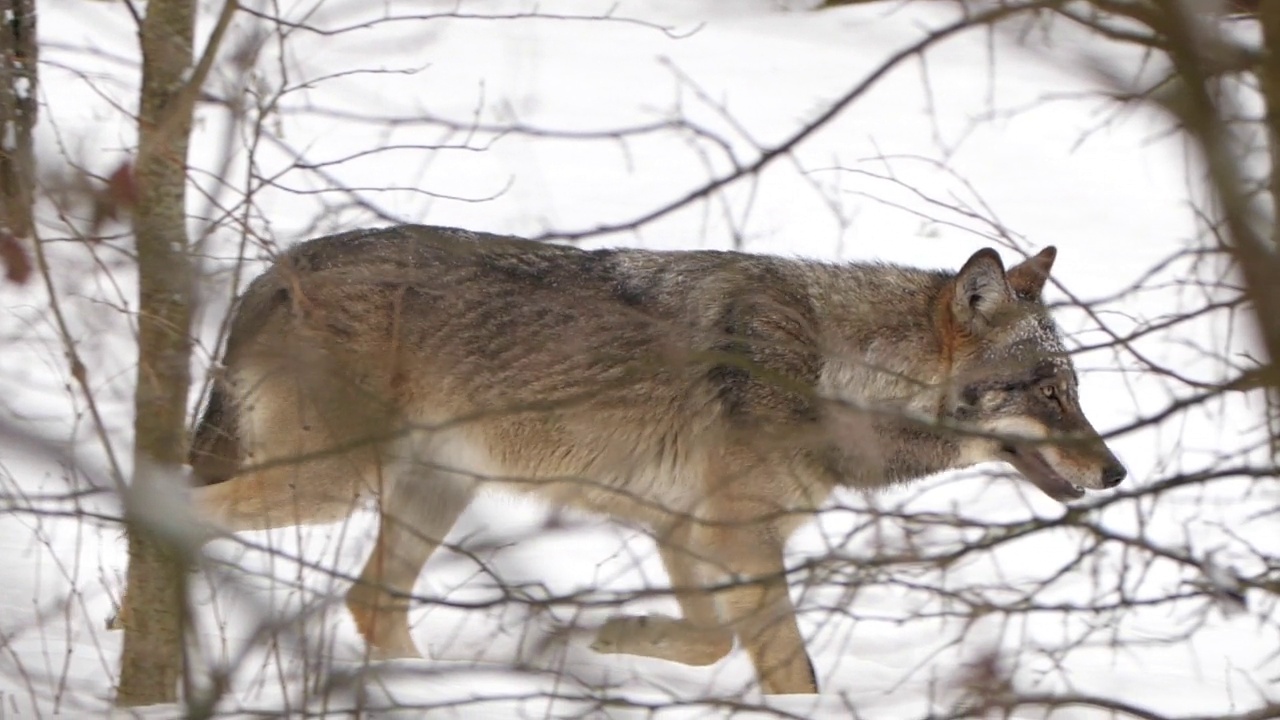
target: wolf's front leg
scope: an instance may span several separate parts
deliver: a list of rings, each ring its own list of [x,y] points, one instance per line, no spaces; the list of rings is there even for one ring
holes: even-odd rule
[[[763,691],[767,694],[809,694],[818,692],[816,675],[797,623],[795,610],[788,593],[782,547],[769,533],[757,532],[750,528],[723,528],[717,530],[718,540],[714,545],[727,551],[726,563],[735,578],[742,578],[720,594],[720,608],[739,641],[748,652],[757,671]]]

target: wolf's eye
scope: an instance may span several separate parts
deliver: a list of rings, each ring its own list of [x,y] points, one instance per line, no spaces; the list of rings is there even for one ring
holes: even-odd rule
[[[1058,394],[1055,385],[1041,385],[1041,393],[1047,398],[1051,400],[1057,399]]]

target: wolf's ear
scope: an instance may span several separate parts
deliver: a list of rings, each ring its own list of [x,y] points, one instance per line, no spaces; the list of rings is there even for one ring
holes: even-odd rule
[[[1056,248],[1050,245],[1036,255],[1010,269],[1007,274],[1008,282],[1013,291],[1023,298],[1032,300],[1039,299],[1044,286],[1048,280],[1052,266],[1056,257]]]
[[[993,250],[986,247],[972,255],[955,277],[952,304],[952,313],[958,325],[972,335],[987,329],[991,317],[1000,306],[1014,299],[1000,256]]]

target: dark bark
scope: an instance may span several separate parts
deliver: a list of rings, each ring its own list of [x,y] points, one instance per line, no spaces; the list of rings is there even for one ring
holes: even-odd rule
[[[0,16],[8,21],[0,24],[0,265],[4,265],[8,279],[23,282],[30,273],[31,265],[26,251],[18,240],[32,236],[34,164],[32,132],[37,118],[37,62],[36,19],[34,0],[0,0]]]
[[[1272,169],[1269,186],[1274,208],[1280,210],[1280,184],[1276,177],[1275,169],[1280,167],[1280,57],[1276,54],[1280,46],[1280,4],[1272,2],[1257,8],[1258,16],[1263,31],[1264,47],[1259,70],[1260,86],[1266,105],[1266,121]],[[1280,223],[1273,223],[1272,241],[1280,250]],[[1280,320],[1272,317],[1272,323]]]

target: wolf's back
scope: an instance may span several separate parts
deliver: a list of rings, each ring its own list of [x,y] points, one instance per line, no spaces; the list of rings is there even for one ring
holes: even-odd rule
[[[224,369],[234,369],[245,351],[257,340],[273,316],[289,303],[306,300],[293,296],[299,279],[317,273],[340,272],[367,279],[404,272],[414,272],[471,254],[482,246],[487,253],[508,254],[527,253],[539,245],[522,239],[441,227],[408,225],[347,232],[304,241],[279,256],[266,271],[253,280],[236,302],[222,359]],[[215,371],[210,394],[193,435],[188,460],[200,485],[210,485],[230,479],[237,471],[243,458],[238,406],[225,372]]]

